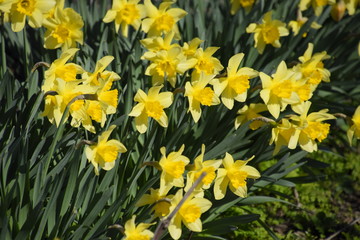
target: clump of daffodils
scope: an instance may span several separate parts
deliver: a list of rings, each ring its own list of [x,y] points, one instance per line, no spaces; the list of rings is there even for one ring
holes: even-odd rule
[[[310,152],[317,151],[317,142],[323,141],[327,136],[329,132],[330,128],[330,124],[322,122],[327,120],[336,119],[332,114],[329,114],[327,109],[320,110],[319,112],[313,112],[309,113],[311,102],[308,101],[303,103],[292,106],[293,111],[296,113],[283,118],[277,126],[273,128],[272,133],[272,137],[270,143],[275,143],[275,147],[274,154],[275,154],[279,151],[281,146],[284,145],[291,149],[295,149],[298,144],[304,151]]]
[[[71,48],[61,54],[59,59],[55,60],[45,72],[45,80],[42,89],[45,94],[45,109],[43,115],[48,117],[49,121],[59,126],[63,115],[65,120],[71,115],[71,125],[78,128],[81,124],[87,130],[94,133],[96,132],[93,121],[98,122],[103,128],[108,115],[116,112],[118,101],[118,89],[111,89],[113,82],[121,79],[116,73],[104,70],[108,64],[112,61],[113,57],[108,56],[98,61],[97,65],[102,67],[97,67],[95,75],[88,73],[79,65],[67,62],[73,58],[78,49]],[[82,78],[77,77],[82,73]],[[70,108],[67,114],[66,108]]]

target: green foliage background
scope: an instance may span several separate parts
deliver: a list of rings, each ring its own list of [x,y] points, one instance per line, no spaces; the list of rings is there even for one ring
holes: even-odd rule
[[[270,228],[264,216],[271,215],[276,207],[294,213],[290,189],[301,183],[319,180],[319,172],[301,170],[301,178],[284,178],[295,170],[315,163],[306,158],[306,153],[298,150],[291,151],[284,149],[276,156],[272,157],[273,147],[268,145],[272,130],[268,125],[254,132],[245,125],[234,131],[234,120],[237,110],[244,106],[238,102],[232,111],[227,111],[224,106],[208,108],[203,113],[203,120],[194,125],[184,99],[178,95],[167,113],[170,121],[167,130],[150,123],[147,134],[139,135],[132,124],[133,119],[127,116],[134,104],[133,97],[139,88],[144,90],[150,88],[150,78],[144,75],[147,63],[139,59],[144,51],[138,40],[145,38],[143,33],[133,31],[127,40],[115,32],[113,24],[106,24],[101,21],[112,1],[70,1],[66,4],[79,12],[85,21],[84,33],[85,42],[74,61],[88,70],[93,69],[97,60],[106,55],[113,55],[115,59],[110,68],[122,77],[117,86],[120,92],[118,113],[110,117],[107,123],[119,126],[113,136],[122,141],[129,150],[120,157],[115,168],[108,172],[102,171],[99,177],[94,175],[92,166],[86,161],[80,141],[84,139],[93,140],[97,137],[81,129],[72,128],[67,124],[62,124],[58,129],[41,116],[43,108],[43,94],[40,89],[43,78],[43,70],[31,71],[34,64],[39,61],[51,62],[59,56],[59,51],[44,49],[42,45],[44,30],[27,28],[24,32],[13,33],[8,23],[1,26],[0,137],[0,239],[97,239],[118,238],[122,236],[116,224],[123,224],[136,212],[139,222],[150,219],[149,209],[137,209],[134,204],[150,187],[156,187],[160,174],[153,169],[141,167],[144,162],[160,160],[160,147],[165,146],[169,150],[177,150],[184,142],[186,146],[184,154],[192,160],[198,155],[202,144],[206,145],[205,159],[220,158],[227,152],[232,153],[235,159],[245,159],[255,155],[255,159],[250,163],[262,170],[262,178],[251,185],[248,198],[242,199],[229,194],[222,201],[215,201],[210,193],[207,197],[214,203],[209,212],[203,215],[204,231],[200,234],[194,234],[192,239],[224,239],[223,235],[235,230],[232,226],[255,221],[272,237],[276,239],[276,235]],[[205,40],[203,47],[220,46],[217,56],[225,67],[231,55],[241,52],[245,53],[244,65],[270,74],[283,59],[290,64],[303,54],[309,42],[314,43],[314,52],[327,51],[331,58],[325,64],[332,74],[330,83],[322,83],[312,99],[314,110],[330,108],[332,113],[341,112],[351,116],[359,102],[360,63],[356,48],[359,41],[360,13],[346,17],[338,23],[329,18],[329,8],[318,18],[308,11],[309,20],[297,35],[281,39],[282,45],[281,49],[267,48],[263,55],[259,55],[253,44],[253,36],[244,32],[249,23],[257,22],[266,11],[274,10],[273,18],[288,22],[295,18],[297,1],[279,0],[259,0],[250,14],[240,11],[234,16],[230,16],[230,5],[228,1],[192,0],[175,3],[189,13],[179,24],[183,42],[196,37]],[[345,149],[344,120],[335,120],[332,135],[322,148],[342,153]],[[320,204],[326,209],[328,202],[320,197],[311,195],[314,191],[305,187],[309,193],[301,193],[303,186],[299,190],[301,201],[325,201]],[[247,104],[260,101],[258,90],[249,94]],[[328,233],[314,222],[315,230],[310,233],[324,236]],[[229,216],[223,213],[234,206],[241,215]],[[328,160],[328,155],[323,155],[320,160],[325,160],[333,168],[337,168],[335,159]],[[312,20],[324,25],[320,30],[309,29]],[[260,84],[260,78],[250,83],[254,87]],[[264,210],[258,210],[257,204],[264,204]],[[306,39],[301,36],[304,31],[309,31]],[[296,215],[290,215],[301,225]],[[327,183],[320,179],[322,185]]]

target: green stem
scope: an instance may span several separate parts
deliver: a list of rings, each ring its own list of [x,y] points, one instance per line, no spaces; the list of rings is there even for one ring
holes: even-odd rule
[[[29,64],[27,52],[28,52],[28,45],[27,38],[26,29],[24,26],[23,33],[23,37],[24,53],[24,58],[25,74],[25,78],[28,78],[29,74],[29,70],[28,65]]]
[[[3,21],[4,15],[1,11],[0,18],[0,28],[1,46],[1,63],[0,76],[2,79],[5,74],[7,68],[6,59],[5,43],[4,32],[4,28]]]

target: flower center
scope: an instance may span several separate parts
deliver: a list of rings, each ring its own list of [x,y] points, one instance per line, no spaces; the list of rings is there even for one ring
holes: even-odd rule
[[[279,31],[276,26],[272,25],[265,25],[262,30],[262,34],[265,42],[266,44],[270,44],[274,42],[279,39],[280,35]]]
[[[206,184],[211,184],[215,178],[216,176],[215,172],[215,168],[211,166],[210,167],[206,167],[202,169],[202,171],[197,172],[195,175],[195,180],[198,179],[203,172],[206,172],[206,174],[202,181],[203,184],[208,185]]]
[[[240,94],[243,93],[250,87],[249,82],[249,76],[245,75],[242,75],[238,76],[233,76],[228,78],[228,83],[229,87],[233,89],[236,93],[236,94]]]
[[[176,70],[173,64],[168,60],[163,60],[157,64],[156,70],[159,76],[160,76],[164,77],[166,73],[166,75],[172,77],[176,75]]]
[[[163,109],[164,107],[158,102],[160,101],[147,101],[145,104],[145,106],[146,112],[149,117],[153,117],[155,120],[159,120],[163,113]]]
[[[103,161],[107,162],[111,162],[115,161],[118,155],[118,148],[115,146],[103,144],[99,144],[97,148],[97,152],[103,160]]]
[[[17,11],[21,13],[26,15],[31,16],[35,8],[35,0],[22,0],[17,3]]]
[[[64,24],[61,24],[57,26],[52,34],[53,37],[56,38],[59,43],[64,43],[69,36],[70,34],[69,30],[68,30]]]
[[[208,75],[213,74],[214,69],[214,65],[208,59],[204,58],[200,58],[197,63],[195,67],[195,69],[199,72],[203,72],[207,74]]]
[[[240,3],[241,7],[245,8],[248,7],[252,6],[253,5],[255,0],[240,0]]]
[[[167,160],[163,166],[162,167],[164,171],[176,179],[181,177],[185,170],[185,163],[181,161],[175,161]]]
[[[201,211],[199,207],[194,204],[186,204],[186,203],[180,208],[179,212],[182,217],[183,218],[185,222],[190,223],[195,222],[201,215]]]
[[[214,96],[214,92],[210,87],[206,87],[203,89],[199,89],[195,90],[193,95],[195,99],[201,103],[202,105],[211,106],[213,97]]]
[[[271,89],[273,93],[273,94],[281,98],[290,98],[293,90],[292,82],[290,80],[286,80],[282,82],[274,85],[275,86]]]
[[[239,169],[231,169],[227,171],[227,175],[230,180],[231,183],[234,188],[236,189],[240,187],[242,187],[246,185],[246,181],[245,181],[248,175],[247,172],[238,170]]]
[[[121,10],[120,10],[118,14],[118,18],[119,18],[125,22],[127,24],[133,24],[135,21],[136,20],[140,18],[140,14],[138,9],[137,8],[135,4],[133,4],[127,3],[129,4],[125,4]]]
[[[163,31],[168,32],[172,29],[175,22],[173,17],[166,13],[163,13],[163,14],[156,18],[154,22],[154,26],[155,26],[157,31]]]
[[[77,70],[75,66],[67,64],[56,68],[55,72],[55,76],[58,78],[60,78],[67,82],[73,81],[77,79],[76,78]]]
[[[329,132],[330,124],[317,122],[308,122],[308,126],[304,129],[303,130],[304,133],[313,140],[317,140],[316,139],[320,142],[326,138]]]

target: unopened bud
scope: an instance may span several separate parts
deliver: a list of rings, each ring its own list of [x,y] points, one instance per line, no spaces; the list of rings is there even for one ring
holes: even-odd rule
[[[334,20],[338,22],[342,19],[345,13],[346,8],[345,4],[343,0],[339,0],[341,1],[337,1],[332,7],[331,11],[331,15]]]

